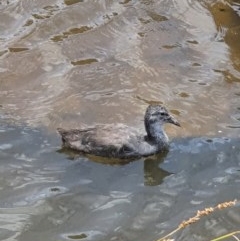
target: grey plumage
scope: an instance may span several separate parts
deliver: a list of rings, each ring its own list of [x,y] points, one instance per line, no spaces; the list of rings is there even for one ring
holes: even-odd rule
[[[168,111],[163,107],[159,105],[150,105],[146,111],[144,119],[145,127],[147,135],[139,131],[138,129],[121,124],[97,125],[97,126],[85,129],[78,129],[66,130],[59,128],[57,129],[61,136],[62,136],[63,146],[82,152],[100,156],[122,158],[129,158],[143,156],[148,156],[162,151],[168,149],[168,138],[163,129],[163,123],[171,123],[180,126],[176,119],[168,113]]]

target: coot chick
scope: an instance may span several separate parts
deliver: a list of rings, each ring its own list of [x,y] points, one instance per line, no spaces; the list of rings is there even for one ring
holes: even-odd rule
[[[121,124],[96,125],[98,126],[85,129],[78,129],[66,130],[59,128],[57,129],[62,137],[63,145],[65,147],[82,152],[99,156],[119,158],[132,158],[152,155],[168,149],[169,141],[167,136],[163,128],[163,124],[170,123],[180,127],[179,122],[172,116],[168,112],[166,108],[160,105],[149,105],[145,114],[144,121],[146,133],[141,133],[138,129]]]

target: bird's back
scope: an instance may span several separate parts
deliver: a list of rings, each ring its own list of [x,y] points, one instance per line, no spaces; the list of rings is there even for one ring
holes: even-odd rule
[[[144,134],[140,133],[134,128],[121,124],[112,124],[110,125],[101,125],[90,128],[77,130],[78,129],[68,130],[58,129],[59,133],[61,134],[64,146],[77,150],[82,152],[89,153],[96,155],[113,157],[122,158],[132,157],[141,155],[139,152],[139,147],[144,140]]]

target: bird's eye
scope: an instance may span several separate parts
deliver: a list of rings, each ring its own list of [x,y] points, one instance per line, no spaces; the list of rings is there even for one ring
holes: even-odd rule
[[[162,116],[166,116],[166,113],[165,112],[161,112],[160,115]]]

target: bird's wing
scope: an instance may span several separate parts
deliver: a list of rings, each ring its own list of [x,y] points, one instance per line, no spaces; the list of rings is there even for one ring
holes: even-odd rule
[[[138,148],[138,141],[142,140],[140,135],[138,131],[134,128],[121,124],[112,124],[110,125],[101,125],[86,129],[79,130],[75,129],[67,131],[66,130],[58,129],[59,132],[62,136],[63,141],[65,145],[70,147],[84,152],[91,153],[99,155],[104,155],[121,157],[122,156],[133,156]]]
[[[73,141],[77,141],[81,139],[86,133],[92,132],[97,128],[91,127],[93,128],[81,129],[74,129],[66,130],[61,128],[57,128],[57,130],[62,137],[63,140],[66,141],[70,142]]]
[[[94,139],[97,143],[101,143],[102,145],[119,147],[120,149],[123,145],[127,145],[131,139],[135,138],[139,135],[138,131],[134,128],[132,128],[122,124],[117,124],[113,125],[106,125],[96,129],[96,130],[90,139]]]

